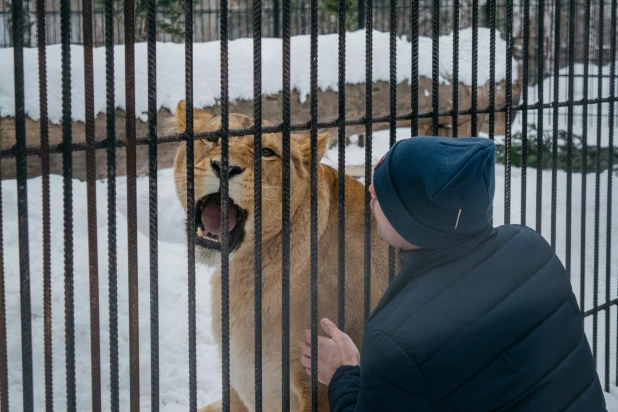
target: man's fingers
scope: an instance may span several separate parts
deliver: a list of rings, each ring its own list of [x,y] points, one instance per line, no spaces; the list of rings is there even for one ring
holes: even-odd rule
[[[303,341],[299,341],[299,346],[301,350],[302,354],[310,357],[311,355],[311,347],[308,343]]]
[[[311,358],[305,355],[302,355],[301,358],[301,364],[306,368],[310,369],[311,367]]]
[[[310,329],[305,329],[304,334],[305,342],[308,344],[312,343],[311,342],[311,333]]]
[[[328,345],[329,345],[333,344],[334,340],[331,338],[330,337],[318,336],[318,348],[322,347],[323,348]]]
[[[341,332],[337,326],[331,321],[327,318],[323,318],[320,323],[323,329],[329,336],[333,337],[340,333]]]

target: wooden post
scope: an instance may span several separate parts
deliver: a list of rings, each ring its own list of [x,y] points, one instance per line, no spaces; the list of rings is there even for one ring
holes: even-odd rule
[[[365,135],[363,134],[359,134],[358,137],[358,146],[361,147],[365,147]]]

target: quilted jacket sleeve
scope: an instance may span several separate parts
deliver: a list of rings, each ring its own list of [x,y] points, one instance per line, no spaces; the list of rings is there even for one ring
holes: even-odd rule
[[[420,372],[408,354],[395,342],[381,332],[375,332],[367,331],[364,338],[361,367],[345,366],[338,369],[331,380],[328,390],[329,403],[331,412],[400,411],[428,412],[432,410],[431,403],[428,398],[422,376]]]
[[[360,367],[356,366],[341,366],[332,378],[328,388],[328,395],[331,412],[350,411],[354,411],[356,406],[358,397],[360,390],[360,382],[361,376],[360,371]]]

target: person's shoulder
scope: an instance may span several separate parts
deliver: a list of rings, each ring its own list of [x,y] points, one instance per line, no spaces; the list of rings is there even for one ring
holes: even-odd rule
[[[527,226],[519,224],[507,224],[509,225],[504,225],[494,228],[498,231],[506,231],[516,233],[527,233],[534,234],[538,235],[538,233],[533,229]]]
[[[497,252],[501,255],[501,260],[508,266],[516,268],[521,268],[524,262],[520,259],[525,259],[525,264],[537,267],[537,273],[544,271],[549,271],[553,273],[565,273],[564,267],[556,253],[546,239],[540,234],[527,226],[511,224],[497,227],[498,236],[502,235],[503,239]],[[551,278],[555,280],[558,278]]]
[[[513,238],[514,244],[524,244],[531,248],[540,248],[543,250],[552,250],[551,247],[545,238],[535,230],[527,226],[518,224],[510,224],[497,227],[495,229],[498,234],[508,238]]]

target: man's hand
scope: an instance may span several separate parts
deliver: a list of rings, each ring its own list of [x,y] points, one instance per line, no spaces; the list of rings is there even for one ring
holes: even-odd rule
[[[349,336],[337,328],[335,324],[325,317],[320,323],[323,329],[329,337],[318,336],[318,381],[328,386],[333,375],[340,366],[348,365],[355,366],[360,365],[360,355],[358,350],[354,343]],[[301,363],[305,368],[307,373],[311,375],[311,332],[308,328],[305,332],[305,341],[300,341],[299,346],[302,352],[301,359]]]

